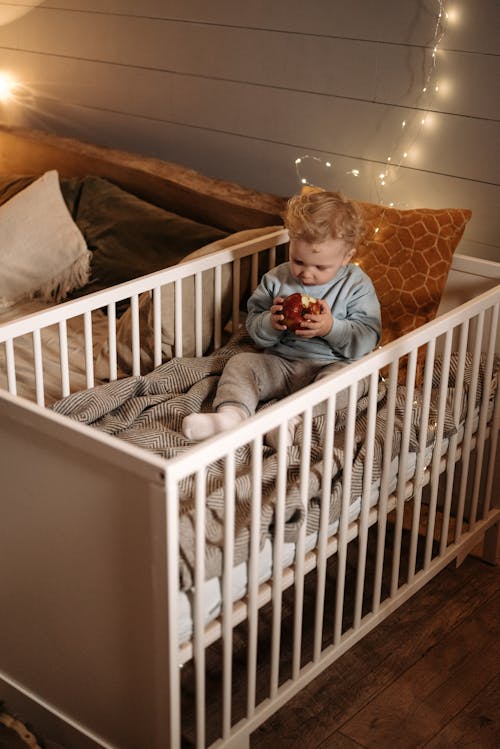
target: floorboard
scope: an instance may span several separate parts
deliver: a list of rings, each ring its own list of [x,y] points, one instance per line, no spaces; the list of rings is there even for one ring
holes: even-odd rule
[[[326,749],[330,747],[374,749],[424,747],[446,730],[464,731],[460,720],[500,671],[496,646],[500,632],[500,576],[498,570],[474,558],[468,558],[458,570],[451,564],[409,601],[374,630],[259,728],[251,737],[251,749],[266,749],[275,746],[285,749]],[[432,748],[451,747],[456,745],[443,743]],[[472,743],[469,748],[482,749],[482,745]]]
[[[425,749],[448,749],[452,747],[463,749],[471,749],[475,747],[482,749],[497,749],[500,745],[500,677],[498,673],[481,692],[472,699],[465,709],[456,716],[429,742],[425,745]]]
[[[250,749],[496,749],[500,744],[500,656],[497,642],[500,634],[500,569],[470,556],[458,569],[450,565],[288,703],[252,734]],[[289,656],[287,650],[290,628],[287,622],[293,609],[292,602],[284,599],[285,620],[282,632],[283,678],[287,678]],[[0,733],[0,749],[19,749],[19,737],[6,730]],[[244,672],[246,660],[245,640],[235,637],[234,659]],[[244,678],[234,678],[234,712],[245,710],[242,703]],[[209,669],[208,694],[220,690],[220,671]],[[348,564],[347,593],[353,594],[352,572],[356,562],[356,548],[353,544],[354,557]],[[194,746],[194,722],[183,746]],[[269,664],[263,659],[260,670],[267,675]],[[214,663],[220,665],[220,653],[214,652]]]

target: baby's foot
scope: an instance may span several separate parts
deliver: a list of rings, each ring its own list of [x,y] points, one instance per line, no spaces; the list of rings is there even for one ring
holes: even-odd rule
[[[239,408],[225,407],[214,413],[192,414],[185,417],[182,424],[182,431],[185,437],[192,441],[201,441],[235,426],[246,418],[246,413]]]

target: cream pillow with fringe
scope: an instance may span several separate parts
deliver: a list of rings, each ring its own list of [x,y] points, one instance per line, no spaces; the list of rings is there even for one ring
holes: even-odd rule
[[[73,290],[84,286],[89,280],[91,253],[80,230],[72,218],[62,196],[58,172],[53,170],[47,172],[0,207],[0,307],[9,307],[21,300],[36,297],[47,301],[60,302]]]

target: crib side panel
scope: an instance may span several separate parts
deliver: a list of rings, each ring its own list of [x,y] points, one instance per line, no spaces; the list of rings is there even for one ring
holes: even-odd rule
[[[167,664],[165,614],[166,609],[164,491],[159,469],[119,456],[118,451],[81,434],[6,397],[0,398],[0,464],[1,486],[0,513],[0,597],[2,609],[0,648],[1,678],[40,703],[101,746],[139,747],[167,745],[167,728],[155,722],[157,716],[168,717],[168,692],[164,677]]]
[[[184,700],[181,719],[183,732],[195,746],[235,746],[290,698],[455,559],[459,562],[489,534],[496,534],[500,517],[496,496],[500,410],[495,359],[500,289],[496,289],[333,374],[262,410],[241,425],[176,457],[168,467],[180,485],[187,478],[195,496],[193,519],[195,555],[192,572],[195,590],[193,640],[182,645]],[[213,558],[216,543],[223,549],[216,567],[220,580],[219,614],[205,628],[202,584],[206,561]],[[236,562],[243,546],[248,560],[241,598],[233,604]],[[223,464],[224,484],[215,497],[215,475]],[[271,539],[267,557],[261,531],[267,516],[266,533]],[[211,521],[210,537],[205,532],[207,516]],[[287,428],[294,420],[292,439]]]

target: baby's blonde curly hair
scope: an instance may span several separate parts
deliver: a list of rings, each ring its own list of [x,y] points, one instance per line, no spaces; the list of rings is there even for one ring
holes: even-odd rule
[[[284,223],[292,239],[301,239],[307,242],[320,242],[330,239],[344,239],[350,246],[356,248],[363,234],[363,222],[356,206],[352,201],[345,199],[339,192],[317,191],[309,191],[299,195],[295,195],[288,201],[286,209],[283,215]]]

